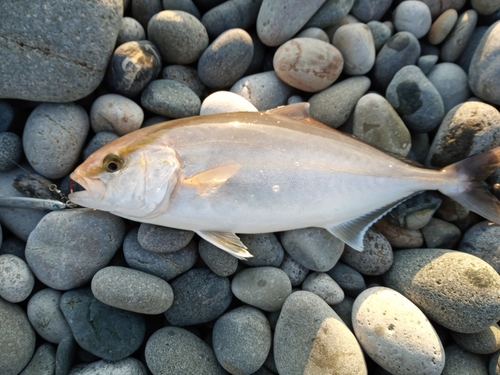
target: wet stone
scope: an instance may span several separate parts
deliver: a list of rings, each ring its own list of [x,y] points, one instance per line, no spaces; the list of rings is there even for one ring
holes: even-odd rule
[[[253,267],[258,266],[266,266],[279,267],[283,261],[284,255],[284,249],[274,233],[264,233],[262,234],[241,234],[240,237],[241,241],[247,246],[248,250],[253,256],[253,258],[249,258],[244,264]]]
[[[178,251],[188,245],[194,236],[194,232],[190,231],[182,230],[149,224],[145,223],[141,223],[138,233],[138,240],[140,245],[146,250],[157,253],[166,253]]]

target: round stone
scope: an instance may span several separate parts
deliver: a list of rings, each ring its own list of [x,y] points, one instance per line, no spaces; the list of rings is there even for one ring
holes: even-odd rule
[[[362,22],[368,22],[374,20],[380,20],[390,7],[393,1],[389,0],[356,0],[354,3],[350,13]]]
[[[341,302],[345,298],[344,293],[340,286],[326,273],[320,272],[315,272],[308,275],[304,281],[302,285],[302,290],[308,291],[313,293],[317,295],[323,299],[327,304],[331,305],[335,305]]]
[[[199,78],[197,70],[191,67],[182,65],[170,65],[165,67],[162,73],[163,78],[172,80],[177,81],[184,84],[190,88],[197,96],[202,97],[206,90],[206,88]]]
[[[237,112],[256,112],[257,110],[254,105],[244,98],[234,93],[227,91],[218,91],[210,95],[205,98],[201,105],[200,115],[205,115],[222,113]]]
[[[148,23],[147,31],[149,40],[157,46],[162,58],[164,62],[176,64],[189,64],[198,60],[203,52],[207,47],[209,43],[208,33],[202,23],[195,16],[180,10],[165,10],[154,15]]]
[[[8,254],[0,255],[0,296],[6,300],[15,303],[23,301],[30,295],[34,287],[35,279],[30,269],[25,261],[14,255]]]
[[[309,272],[309,269],[305,267],[299,263],[287,253],[285,253],[281,264],[279,268],[285,272],[290,280],[292,287],[296,287],[302,284]]]
[[[132,17],[135,19],[146,29],[151,18],[156,14],[162,11],[162,5],[161,1],[157,0],[153,1],[149,0],[133,0],[131,3],[131,9]]]
[[[434,22],[431,27],[428,34],[428,39],[431,44],[435,45],[439,44],[444,41],[453,28],[456,22],[458,17],[458,12],[454,9],[448,9],[441,14]]]
[[[119,135],[124,135],[140,128],[144,119],[144,113],[141,107],[132,100],[120,95],[114,94],[106,94],[96,99],[92,105],[90,113],[90,124],[95,133],[102,132],[113,132]]]
[[[445,358],[444,349],[438,336],[431,323],[418,307],[401,294],[389,288],[381,287],[373,287],[362,292],[355,300],[352,312],[354,333],[365,351],[374,361],[391,374],[402,374],[407,369],[411,369],[411,374],[441,374],[445,364]]]
[[[194,236],[194,232],[190,231],[182,230],[149,224],[145,223],[141,223],[138,233],[138,240],[140,245],[146,250],[157,253],[168,253],[177,251],[187,246]]]
[[[90,155],[105,145],[119,138],[117,134],[110,132],[99,132],[89,141],[86,147],[83,151],[83,159],[87,159]]]
[[[123,17],[122,20],[117,39],[117,45],[121,45],[128,42],[135,41],[146,40],[146,34],[144,29],[138,21],[131,17]]]
[[[292,290],[292,286],[288,277],[285,272],[278,268],[272,267],[256,267],[245,269],[237,273],[234,277],[231,284],[231,290],[236,297],[243,302],[269,312],[276,311],[281,308],[285,300],[290,294]]]
[[[407,31],[413,34],[418,39],[426,35],[431,27],[432,20],[429,8],[424,2],[413,0],[407,0],[409,1],[404,1],[399,4],[394,11],[393,16],[393,20],[396,30],[401,31]]]
[[[83,108],[74,103],[64,104],[55,104],[45,103],[37,106],[31,113],[26,122],[23,134],[23,146],[27,160],[36,171],[47,178],[62,178],[73,170],[81,152],[89,130],[89,117]]]
[[[307,22],[304,28],[309,28],[313,27],[317,28],[322,29],[332,26],[340,22],[349,12],[353,6],[354,0],[327,0],[323,4],[314,14]]]
[[[235,273],[238,267],[238,259],[233,256],[227,252],[202,239],[201,239],[198,246],[198,251],[201,258],[207,265],[210,269],[213,272],[217,275],[222,277],[229,276]]]
[[[161,71],[162,63],[160,54],[156,46],[149,41],[134,41],[125,43],[119,46],[114,52],[111,58],[106,76],[106,80],[109,86],[117,93],[132,98],[137,96],[147,86],[149,82],[155,79]]]
[[[441,46],[441,59],[446,62],[453,62],[458,58],[465,48],[476,26],[478,16],[476,11],[470,9],[460,15],[456,21],[455,25],[446,39]]]
[[[458,345],[469,352],[479,354],[491,354],[500,350],[500,328],[497,324],[493,324],[485,330],[480,332],[468,334],[466,333],[450,332],[453,339]]]
[[[336,31],[331,42],[340,52],[344,60],[343,72],[349,75],[362,75],[368,73],[374,65],[376,53],[374,41],[370,30],[367,25],[360,23],[355,23],[342,26]]]
[[[457,250],[465,252],[480,258],[489,264],[498,272],[500,272],[500,259],[498,256],[498,252],[500,249],[500,226],[487,221],[482,221],[466,231],[457,249]]]
[[[142,362],[137,359],[132,357],[129,357],[121,360],[110,362],[105,360],[101,360],[86,364],[81,364],[76,366],[70,371],[69,375],[93,375],[97,374],[116,375],[148,375],[148,372]]]
[[[427,247],[432,248],[451,249],[455,249],[459,242],[461,237],[461,233],[460,229],[456,226],[446,221],[435,218],[432,218],[427,225],[422,228],[421,231],[425,241]]]
[[[4,172],[12,169],[16,167],[19,163],[23,154],[22,148],[22,144],[21,140],[17,134],[10,132],[0,132],[0,172]]]
[[[33,356],[31,360],[28,364],[19,375],[44,375],[55,374],[56,370],[56,351],[53,345],[48,343],[44,343],[38,347]]]
[[[271,349],[271,329],[268,321],[265,315],[258,309],[248,306],[242,306],[223,314],[215,323],[212,336],[214,352],[220,364],[228,371],[232,373],[251,374],[255,373],[264,363]]]
[[[350,296],[355,297],[364,290],[367,288],[363,275],[353,268],[339,261],[327,274],[341,287],[345,294]]]
[[[344,61],[339,50],[330,44],[316,39],[308,38],[294,38],[280,46],[276,52],[273,59],[273,65],[274,69],[281,80],[290,85],[301,90],[309,92],[317,92],[322,90],[331,85],[339,76],[342,71]]]
[[[444,114],[447,114],[451,109],[457,105],[467,101],[470,96],[470,91],[468,83],[468,77],[465,71],[459,66],[453,63],[445,62],[436,65],[431,69],[427,76],[429,80],[437,90],[441,96],[444,107]]]
[[[284,251],[282,246],[274,233],[263,233],[261,234],[241,234],[240,237],[241,241],[248,247],[248,251],[254,256],[245,261],[245,265],[256,267],[257,266],[266,266],[279,267],[283,261]]]

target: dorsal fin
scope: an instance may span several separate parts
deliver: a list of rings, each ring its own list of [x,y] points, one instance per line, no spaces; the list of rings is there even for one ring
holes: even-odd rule
[[[286,117],[305,124],[310,125],[317,126],[322,128],[331,130],[333,129],[309,116],[309,110],[310,104],[306,102],[302,102],[289,105],[279,107],[266,111],[267,114],[275,115],[280,116]]]

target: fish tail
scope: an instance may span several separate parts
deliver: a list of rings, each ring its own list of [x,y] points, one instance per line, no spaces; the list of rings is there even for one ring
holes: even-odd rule
[[[491,150],[468,158],[443,168],[440,172],[445,174],[450,182],[438,189],[444,194],[452,198],[465,207],[492,222],[500,224],[500,201],[488,190],[487,186],[483,181],[496,169],[500,167],[500,146]]]

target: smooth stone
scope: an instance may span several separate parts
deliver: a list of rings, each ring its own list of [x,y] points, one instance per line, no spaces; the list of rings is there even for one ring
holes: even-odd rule
[[[372,68],[375,62],[376,52],[373,37],[370,30],[367,25],[360,23],[355,23],[342,26],[337,30],[333,36],[332,43],[340,52],[344,60],[343,72],[349,75],[362,75],[368,73]]]
[[[209,40],[207,32],[204,26],[197,18],[190,14],[183,11],[177,10],[173,11],[169,10],[164,10],[154,15],[149,22],[147,27],[148,39],[157,46],[162,58],[165,63],[176,64],[189,64],[197,61],[209,44]]]
[[[496,12],[500,9],[500,1],[496,0],[471,0],[471,5],[479,14],[484,15],[490,15]]]
[[[2,254],[0,257],[0,296],[8,302],[17,303],[23,301],[28,298],[32,291],[35,283],[35,279],[30,269],[25,261],[14,255],[8,254]]]
[[[336,24],[344,18],[349,12],[353,6],[355,0],[326,0],[320,8],[316,12],[307,22],[304,27],[304,29],[312,27],[323,29],[327,28]]]
[[[306,29],[305,29],[296,35],[295,38],[310,38],[317,39],[321,41],[329,43],[330,41],[329,37],[328,36],[325,31],[317,27],[310,27]]]
[[[0,99],[0,132],[5,132],[9,130],[14,118],[14,110],[10,102],[11,101]]]
[[[110,60],[108,70],[105,77],[108,84],[116,93],[132,98],[137,96],[149,83],[157,77],[161,70],[162,64],[162,60],[159,52],[156,46],[152,42],[145,40],[140,41],[134,41],[125,43],[119,46],[113,53]]]
[[[419,163],[423,165],[427,156],[428,152],[430,148],[430,142],[428,133],[413,133],[411,138],[412,140],[412,146],[409,153],[408,152],[407,158],[414,160]]]
[[[184,84],[190,88],[197,96],[202,97],[206,90],[205,85],[201,81],[199,77],[196,69],[188,66],[182,65],[170,65],[165,67],[162,73],[162,78],[173,80],[177,81]]]
[[[105,73],[109,57],[113,50],[120,26],[123,13],[123,0],[95,1],[73,1],[69,4],[57,2],[49,5],[43,0],[24,0],[3,3],[0,28],[1,41],[0,50],[2,61],[0,68],[0,98],[11,98],[43,102],[72,102],[88,96],[99,86]]]
[[[63,177],[71,172],[78,160],[89,130],[89,117],[83,108],[76,104],[53,104],[45,103],[37,106],[31,113],[26,122],[23,134],[23,146],[26,157],[31,166],[39,173],[45,177],[55,179]]]
[[[131,0],[131,9],[132,17],[138,21],[139,21],[142,26],[146,29],[151,18],[156,14],[162,11],[162,0]]]
[[[499,375],[500,373],[500,351],[497,351],[496,353],[490,356],[490,359],[488,368],[489,372],[488,375]]]
[[[412,374],[441,374],[445,364],[445,356],[444,349],[438,336],[431,323],[418,307],[397,291],[383,287],[372,287],[362,292],[355,300],[352,312],[352,320],[355,335],[366,353],[377,363],[391,374],[407,374],[410,368]]]
[[[353,268],[339,261],[332,269],[327,272],[327,273],[342,289],[347,296],[355,297],[364,290],[367,288],[366,284],[362,274]]]
[[[488,26],[479,26],[475,28],[475,29],[466,46],[464,50],[455,63],[461,67],[464,71],[468,73],[471,61],[478,46],[483,36],[489,28]]]
[[[172,305],[174,297],[172,289],[166,281],[156,276],[140,271],[124,267],[109,266],[98,271],[94,276],[91,283],[91,290],[95,297],[102,302],[108,305],[129,311],[150,315],[163,313]]]
[[[429,31],[428,35],[428,39],[431,44],[437,45],[444,41],[449,34],[453,28],[458,18],[458,12],[454,9],[448,9],[441,14],[433,23]]]
[[[488,372],[488,367],[486,358],[477,354],[471,353],[463,349],[454,343],[445,348],[446,363],[442,373],[442,375],[490,375]]]
[[[212,349],[209,345],[192,333],[182,328],[169,326],[157,330],[147,341],[144,353],[146,364],[153,375],[176,374],[223,375],[226,373],[218,362]]]
[[[117,134],[110,132],[98,132],[88,143],[86,147],[83,151],[83,159],[87,159],[90,155],[105,145],[119,138]]]
[[[476,49],[470,64],[469,71],[469,85],[472,91],[475,95],[489,103],[496,104],[500,104],[500,92],[499,88],[500,66],[499,62],[500,40],[497,35],[500,33],[500,20],[489,27],[481,39],[479,44]]]
[[[147,375],[148,372],[145,366],[136,358],[129,357],[118,361],[110,362],[105,360],[101,360],[87,364],[76,365],[69,373],[68,375],[94,375],[98,374],[115,375]]]
[[[199,115],[201,104],[201,100],[188,86],[176,81],[168,79],[159,79],[151,82],[144,90],[141,96],[141,103],[144,108],[156,114],[172,118],[181,118]]]
[[[465,219],[470,214],[470,210],[466,208],[451,198],[447,196],[442,196],[442,203],[439,208],[436,212],[435,217],[449,222],[452,222]]]
[[[62,339],[57,347],[56,354],[56,374],[68,374],[74,361],[75,356],[78,346],[72,334],[70,334]]]
[[[353,249],[347,245],[346,246],[341,258],[344,263],[352,267],[364,275],[376,276],[381,275],[387,271],[391,266],[393,262],[393,253],[391,245],[385,237],[378,231],[375,229],[371,228],[365,233],[364,242],[364,251],[360,252]]]
[[[285,250],[291,256],[299,263],[308,269],[319,272],[325,272],[333,268],[340,258],[344,249],[344,243],[324,229],[312,227],[287,231],[281,233],[281,242]]]
[[[500,273],[500,259],[498,256],[500,249],[500,226],[487,221],[481,221],[481,222],[473,226],[465,232],[457,249],[457,250],[468,253],[480,258],[492,266],[496,271]]]
[[[432,218],[427,225],[422,228],[421,231],[424,238],[426,244],[428,248],[456,249],[460,241],[461,235],[460,229],[456,226],[446,221],[435,218]]]
[[[253,44],[251,36],[244,29],[230,29],[219,35],[205,50],[199,59],[198,64],[198,74],[201,81],[207,86],[213,89],[218,89],[227,88],[234,84],[245,73],[251,62],[253,55]]]
[[[235,275],[231,283],[231,288],[232,292],[237,298],[243,302],[256,307],[262,310],[271,312],[280,310],[285,300],[292,291],[292,286],[290,280],[285,272],[279,268],[271,267],[253,267],[242,270]]]
[[[0,367],[2,370],[2,375],[15,375],[19,374],[31,359],[35,350],[36,334],[29,322],[25,312],[20,306],[6,301],[0,298],[0,327],[0,346],[3,350],[0,350]]]
[[[417,65],[425,75],[429,75],[428,74],[436,64],[439,58],[437,55],[425,55],[418,58]]]
[[[342,71],[344,63],[343,57],[339,50],[330,44],[316,39],[308,38],[295,38],[286,42],[277,49],[273,59],[273,66],[276,73],[280,79],[291,86],[307,92],[317,92],[326,88],[336,81]]]
[[[109,262],[122,243],[125,233],[125,225],[123,219],[106,212],[89,209],[80,209],[76,210],[53,211],[44,217],[29,237],[25,251],[27,262],[35,276],[46,285],[54,289],[67,290],[79,287],[90,281],[95,273]]]
[[[350,13],[362,22],[367,22],[375,20],[378,22],[391,6],[392,2],[391,0],[356,0],[354,3]]]
[[[145,223],[140,224],[138,234],[138,243],[146,250],[157,253],[168,253],[177,251],[185,247],[190,243],[194,236],[194,232],[190,231],[171,228]]]
[[[453,28],[446,39],[441,46],[441,59],[445,62],[454,62],[460,55],[462,53],[476,26],[478,16],[476,11],[470,9],[459,16]]]
[[[292,257],[289,254],[285,253],[281,264],[279,268],[286,273],[291,283],[292,287],[300,286],[309,273],[309,269],[305,267],[299,263]]]
[[[384,44],[389,40],[392,35],[392,30],[385,24],[381,22],[373,20],[366,24],[369,28],[372,34],[373,39],[376,52],[380,51]]]
[[[333,36],[338,29],[342,26],[350,24],[360,23],[360,22],[357,18],[350,14],[348,14],[335,24],[325,29],[325,31],[327,34],[330,40],[334,37]]]
[[[145,322],[143,317],[139,314],[109,306],[96,299],[89,288],[66,291],[61,297],[60,306],[63,313],[67,320],[75,339],[80,347],[99,357],[111,361],[117,361],[125,358],[135,352],[141,345],[145,335]]]
[[[205,323],[220,317],[230,305],[232,298],[230,282],[228,278],[219,276],[207,269],[203,268],[192,269],[177,278],[170,283],[174,294],[174,301],[172,305],[165,313],[166,318],[170,325],[177,326],[186,326]]]
[[[288,98],[287,105],[301,103],[305,102],[304,98],[302,96],[298,95],[293,95]]]
[[[123,17],[121,23],[117,38],[116,44],[121,45],[128,42],[135,41],[146,40],[146,34],[144,29],[140,23],[135,19],[131,17]]]
[[[468,84],[468,77],[465,71],[459,66],[453,63],[446,62],[435,65],[427,76],[441,96],[444,106],[444,113],[447,114],[451,109],[457,105],[467,101],[470,96],[470,90]]]
[[[452,108],[445,116],[435,136],[425,162],[427,167],[441,168],[464,159],[469,156],[493,149],[498,144],[497,140],[500,136],[500,114],[497,109],[490,105],[480,102],[474,101],[470,101],[458,105]]]
[[[200,115],[205,115],[222,113],[237,112],[258,112],[254,105],[244,98],[234,93],[227,91],[217,91],[206,97],[203,101],[201,105],[200,111]]]
[[[479,354],[491,354],[500,350],[500,327],[495,323],[483,331],[475,333],[467,334],[466,333],[450,332],[453,339],[458,345],[469,352]]]
[[[265,70],[271,70],[270,65],[272,64],[270,52],[266,46],[262,42],[259,38],[255,30],[250,29],[249,32],[252,38],[254,49],[252,60],[249,66],[243,76],[246,76],[259,73],[264,69],[264,60],[266,60],[266,66],[270,67]]]
[[[309,100],[310,107],[309,110],[310,116],[323,123],[334,128],[338,128],[347,121],[355,106],[358,101],[369,89],[371,82],[368,77],[363,76],[359,77],[351,77],[334,84],[330,87],[312,96]]]
[[[440,194],[433,191],[427,191],[409,198],[390,211],[386,217],[389,222],[400,227],[412,230],[419,230],[429,223],[434,214],[440,206],[442,201]]]
[[[278,372],[282,374],[367,374],[366,364],[360,347],[353,334],[331,307],[317,295],[306,291],[298,291],[291,294],[286,300],[279,317],[275,331],[274,340],[274,356]]]
[[[214,245],[208,242],[203,239],[201,239],[198,245],[198,252],[201,258],[210,269],[213,272],[217,275],[224,277],[229,276],[235,273],[238,267],[238,259],[227,252],[222,250]]]
[[[418,39],[419,39],[427,34],[431,28],[432,20],[431,14],[428,6],[424,2],[412,0],[408,0],[400,3],[393,12],[392,18],[397,31],[406,31],[411,33]]]
[[[239,95],[246,99],[260,111],[271,109],[286,104],[288,97],[290,96],[294,89],[279,79],[277,75],[274,71],[268,71],[244,77],[238,81],[231,87],[230,91]]]
[[[198,19],[202,18],[201,17],[200,13],[195,3],[191,0],[162,0],[163,9],[166,10],[179,10],[183,11],[192,15]]]
[[[375,146],[383,150],[404,156],[406,156],[410,150],[411,146],[411,135],[401,118],[391,105],[383,96],[373,93],[368,93],[359,99],[352,114],[353,118],[353,134],[362,140]]]
[[[27,307],[27,315],[31,324],[36,331],[43,339],[52,343],[57,344],[65,337],[72,335],[71,330],[60,308],[60,299],[62,295],[62,292],[49,288],[46,288],[39,291],[32,296],[29,301]]]
[[[144,113],[141,107],[132,100],[120,95],[114,94],[106,94],[96,99],[93,103],[90,112],[90,125],[95,133],[102,132],[112,132],[122,136],[140,128],[144,119]]]
[[[377,55],[373,70],[373,78],[375,83],[381,86],[381,88],[385,90],[396,73],[403,67],[407,65],[415,65],[420,55],[421,49],[417,38],[412,34],[405,31],[401,31],[392,36],[383,46]]]
[[[56,352],[54,346],[48,343],[44,343],[38,347],[30,361],[20,374],[21,375],[54,375],[56,370],[56,360],[55,356]]]
[[[263,0],[261,7],[260,7],[256,23],[256,27],[257,33],[260,39],[265,45],[273,47],[281,45],[288,40],[299,31],[318,10],[326,0],[312,0],[305,2],[298,0]]]
[[[257,266],[266,266],[279,267],[283,260],[285,254],[282,246],[274,233],[262,233],[260,234],[243,234],[239,235],[242,242],[248,247],[248,251],[254,256],[245,261],[245,265],[254,267]]]
[[[0,132],[0,173],[13,169],[19,164],[21,159],[23,155],[22,144],[21,138],[17,134],[10,132]]]
[[[235,0],[231,1],[225,1],[221,4],[214,7],[204,14],[201,20],[207,31],[211,39],[215,39],[224,32],[228,30],[238,28],[243,29],[247,29],[254,25],[256,21],[262,1],[263,0]]]
[[[168,281],[187,271],[192,268],[196,261],[198,256],[195,242],[191,242],[185,247],[177,251],[168,253],[157,253],[148,251],[142,247],[138,241],[138,229],[133,229],[127,234],[123,243],[123,252],[127,263],[130,267],[159,277]]]
[[[394,289],[403,294],[419,307],[430,319],[453,331],[465,333],[473,333],[483,331],[500,319],[500,297],[496,291],[500,286],[500,276],[491,266],[479,258],[466,253],[451,250],[433,249],[412,249],[395,252],[393,266],[383,277],[386,286]]]
[[[258,309],[248,306],[241,306],[222,315],[214,324],[212,336],[214,352],[220,364],[229,372],[233,374],[251,374],[258,370],[264,363],[271,349],[271,329],[268,321],[265,315]]]
[[[424,241],[423,236],[420,230],[412,230],[401,227],[393,224],[384,218],[374,224],[374,228],[378,230],[388,241],[393,248],[401,249],[408,248],[417,248],[422,247]]]
[[[341,303],[345,296],[344,292],[340,286],[326,273],[322,272],[313,272],[307,276],[302,285],[302,290],[308,291],[313,293],[317,295],[324,300],[327,304],[331,305],[335,305]]]

